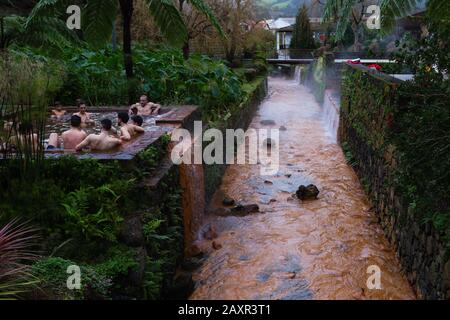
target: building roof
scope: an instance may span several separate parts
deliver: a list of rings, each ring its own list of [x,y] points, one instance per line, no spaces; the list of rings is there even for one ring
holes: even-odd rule
[[[292,25],[295,24],[295,18],[279,18],[275,20],[273,19],[266,20],[267,25],[269,30],[278,30]]]
[[[294,18],[279,18],[275,20],[273,19],[269,19],[265,21],[266,23],[267,29],[276,31],[280,30],[281,31],[292,31],[295,24],[296,19]],[[313,30],[319,30],[325,28],[322,24],[322,18],[310,17],[309,19]]]

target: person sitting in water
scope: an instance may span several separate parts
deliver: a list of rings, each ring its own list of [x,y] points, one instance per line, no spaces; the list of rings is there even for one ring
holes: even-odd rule
[[[82,142],[75,147],[75,151],[80,151],[84,148],[89,147],[93,150],[102,151],[106,151],[114,148],[122,144],[122,140],[113,137],[111,132],[112,124],[111,120],[107,119],[103,119],[101,122],[102,127],[102,131],[99,135],[93,134],[88,135]]]
[[[56,101],[54,105],[55,109],[52,110],[52,117],[58,119],[62,117],[66,114],[66,111],[62,109],[62,104],[58,101]]]
[[[136,134],[145,132],[145,131],[142,127],[132,124],[128,124],[129,119],[129,115],[125,112],[121,112],[119,113],[118,114],[118,123],[120,127],[120,136],[122,140],[127,141],[132,140],[130,139],[136,135]]]
[[[71,118],[71,129],[67,130],[68,131],[63,132],[61,136],[65,150],[74,150],[76,146],[82,142],[87,136],[86,132],[81,129],[81,118],[74,114]],[[56,133],[52,133],[50,136],[48,145],[46,150],[52,150],[57,149],[61,146],[59,142],[60,140]]]
[[[142,127],[143,123],[143,119],[142,117],[138,115],[135,115],[131,117],[132,123],[134,125],[140,127]]]
[[[161,108],[162,107],[158,104],[153,103],[148,101],[148,99],[147,95],[142,95],[140,98],[140,102],[132,106],[130,110],[135,107],[138,109],[138,115],[144,116],[157,115],[158,115]]]
[[[22,149],[27,147],[31,147],[33,151],[38,151],[40,148],[38,136],[36,133],[32,133],[33,127],[31,123],[20,123],[18,127],[18,134],[9,138],[10,147],[17,149]],[[30,144],[31,141],[31,146]]]
[[[78,106],[79,112],[74,114],[75,115],[79,116],[81,119],[81,125],[82,127],[86,127],[87,125],[91,125],[95,123],[95,121],[90,119],[90,113],[87,112],[87,108],[85,103],[84,102],[80,102]]]

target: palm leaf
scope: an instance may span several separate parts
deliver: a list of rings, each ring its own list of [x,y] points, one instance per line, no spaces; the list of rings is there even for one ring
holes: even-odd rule
[[[27,28],[32,21],[38,17],[60,17],[66,10],[69,5],[75,4],[77,1],[65,0],[40,0],[33,8],[29,16],[25,25]]]
[[[345,0],[347,1],[342,1],[342,4],[339,10],[338,17],[338,22],[336,28],[336,39],[341,40],[344,36],[345,32],[347,29],[350,23],[350,16],[352,12],[354,5],[359,1],[357,0]]]
[[[82,25],[83,35],[86,41],[97,47],[105,44],[111,38],[114,21],[117,15],[118,4],[118,0],[89,0],[82,11]]]
[[[405,16],[412,12],[412,11],[416,6],[416,0],[381,0],[380,6],[381,12],[381,25],[383,33],[386,34],[391,31],[392,31],[395,26],[397,18],[400,18]]]
[[[68,29],[64,21],[55,17],[37,17],[29,23],[25,28],[25,33],[22,42],[38,46],[47,46],[61,49],[71,44],[79,42],[79,38],[74,31]]]
[[[337,15],[337,14],[342,6],[342,4],[343,0],[327,0],[325,4],[322,17],[324,22],[329,22],[338,16]]]
[[[156,24],[159,28],[164,36],[171,44],[179,46],[183,45],[187,39],[187,29],[180,13],[174,4],[172,0],[146,0],[150,12],[153,17]]]

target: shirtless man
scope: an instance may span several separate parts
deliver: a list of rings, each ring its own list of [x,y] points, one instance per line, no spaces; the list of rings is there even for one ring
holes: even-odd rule
[[[140,98],[140,102],[136,104],[131,107],[130,111],[135,107],[137,107],[138,111],[138,115],[144,116],[157,115],[158,115],[161,107],[159,104],[156,104],[148,101],[148,97],[146,95],[142,95]]]
[[[95,121],[90,119],[90,113],[87,112],[87,108],[84,102],[80,102],[78,108],[79,106],[79,112],[74,114],[75,115],[79,116],[81,119],[81,125],[82,127],[86,127],[87,125],[91,125],[95,123]]]
[[[102,151],[106,151],[114,148],[122,144],[122,140],[118,139],[111,136],[111,132],[112,124],[111,120],[107,119],[103,119],[101,122],[102,127],[102,131],[99,135],[93,134],[88,135],[81,143],[76,146],[75,151],[81,151],[84,147],[89,147],[93,150]]]
[[[71,118],[71,129],[68,130],[62,133],[61,137],[63,141],[65,151],[66,150],[74,150],[76,146],[82,142],[87,136],[86,132],[81,129],[81,117],[74,115]],[[51,150],[56,149],[60,147],[59,138],[56,133],[52,133],[50,136],[48,145],[46,150]]]
[[[123,141],[128,141],[137,134],[145,132],[145,131],[142,127],[134,125],[135,124],[128,124],[129,119],[129,115],[125,112],[119,112],[118,115],[118,123],[120,127],[120,136]]]
[[[137,126],[142,127],[143,123],[143,119],[142,117],[138,115],[135,115],[131,117],[132,123],[133,125]]]
[[[52,117],[57,118],[55,119],[60,119],[62,117],[66,114],[66,111],[62,109],[62,104],[60,102],[56,101],[54,105],[55,109],[52,110]]]
[[[17,136],[11,136],[9,140],[10,146],[16,149],[22,149],[31,147],[33,152],[38,151],[40,147],[38,140],[38,136],[36,133],[32,133],[34,127],[30,124],[20,123],[18,128],[18,132]]]

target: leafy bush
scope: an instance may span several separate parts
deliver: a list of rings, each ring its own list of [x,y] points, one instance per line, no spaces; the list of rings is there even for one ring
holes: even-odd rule
[[[199,55],[193,55],[186,61],[180,52],[172,49],[161,49],[139,45],[133,48],[133,57],[135,68],[135,80],[130,83],[125,77],[123,63],[123,58],[120,51],[114,51],[110,48],[93,51],[88,48],[68,47],[58,59],[65,65],[67,73],[64,84],[57,96],[64,104],[73,105],[77,98],[83,98],[92,105],[128,105],[128,89],[130,85],[136,95],[147,93],[151,100],[165,104],[195,104],[204,107],[207,112],[217,111],[230,105],[239,102],[241,97],[241,80],[223,62]],[[48,59],[45,51],[25,48],[20,53],[30,55],[34,59]]]
[[[108,298],[112,284],[110,279],[106,276],[99,273],[90,266],[79,265],[81,274],[81,289],[68,289],[67,284],[68,277],[71,276],[67,272],[69,266],[78,265],[78,263],[58,257],[50,257],[37,261],[32,267],[32,274],[40,280],[41,291],[35,293],[41,298],[52,299],[77,300],[80,299],[103,299]]]
[[[450,171],[450,80],[448,76],[450,69],[450,45],[448,41],[450,34],[450,25],[441,23],[438,18],[436,22],[433,17],[427,17],[430,35],[418,40],[408,37],[401,43],[396,57],[401,67],[410,69],[415,75],[414,79],[403,84],[400,88],[404,103],[396,109],[394,115],[396,130],[394,138],[400,157],[401,170],[399,172],[397,182],[404,192],[413,208],[424,221],[431,221],[436,229],[440,231],[449,246],[450,244],[450,203],[449,199],[450,189],[449,179]]]
[[[111,279],[116,283],[120,277],[126,276],[131,269],[137,267],[137,263],[135,259],[135,255],[136,255],[134,250],[122,245],[118,245],[110,248],[106,253],[107,254],[100,255],[99,259],[101,262],[96,264],[93,268],[99,273]]]
[[[77,230],[83,234],[88,241],[94,238],[101,238],[113,242],[117,241],[116,236],[123,219],[119,211],[120,209],[117,204],[122,195],[116,194],[110,185],[106,184],[97,188],[91,187],[83,187],[68,194],[65,201],[62,205],[65,208],[68,219],[66,226],[66,230]]]

